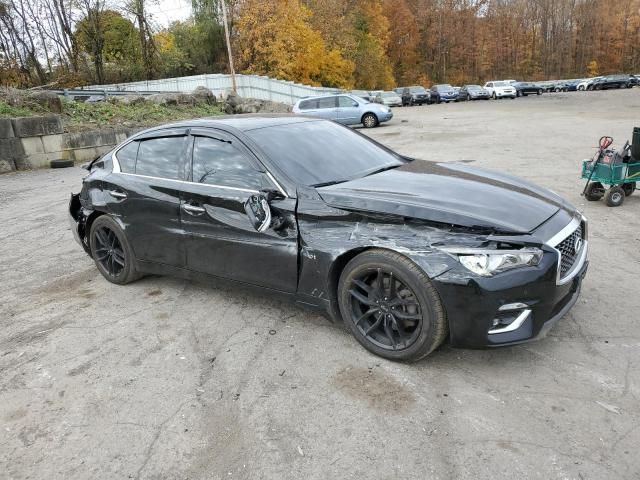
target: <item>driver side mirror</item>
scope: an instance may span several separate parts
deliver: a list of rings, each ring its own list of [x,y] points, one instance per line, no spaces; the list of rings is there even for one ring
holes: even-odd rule
[[[261,233],[268,229],[271,224],[272,217],[271,214],[271,210],[268,201],[268,196],[260,194],[254,194],[248,198],[244,205],[245,211],[251,223],[255,230]]]

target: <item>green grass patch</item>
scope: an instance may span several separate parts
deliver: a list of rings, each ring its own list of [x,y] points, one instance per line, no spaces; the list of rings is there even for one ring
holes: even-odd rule
[[[86,103],[67,101],[64,105],[64,113],[67,121],[67,125],[70,130],[85,130],[93,127],[116,126],[148,126],[194,118],[215,116],[223,113],[220,106],[204,104],[192,105],[160,105],[149,102],[144,102],[136,104],[126,104],[115,102]]]
[[[0,101],[0,118],[24,117],[36,115],[39,114],[32,109],[25,107],[19,107],[10,105],[4,102]]]

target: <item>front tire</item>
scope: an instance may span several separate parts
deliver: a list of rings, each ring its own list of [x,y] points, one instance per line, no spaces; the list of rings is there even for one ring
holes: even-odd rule
[[[492,96],[493,100],[496,100],[497,98],[497,96],[495,92],[493,92]]]
[[[379,122],[378,121],[377,116],[371,113],[366,113],[362,118],[362,124],[363,124],[365,128],[373,128],[377,126]]]
[[[625,197],[625,193],[623,189],[619,186],[613,186],[605,193],[605,201],[608,207],[616,207],[620,206],[624,203]]]
[[[358,255],[347,264],[340,278],[338,289],[339,304],[342,317],[347,327],[361,345],[374,354],[391,360],[402,361],[417,361],[432,352],[444,341],[448,333],[448,326],[443,306],[438,294],[427,275],[411,261],[402,255],[387,250],[373,249]]]
[[[110,282],[121,285],[132,282],[140,277],[135,267],[135,257],[123,231],[115,220],[107,215],[101,215],[92,224],[89,238],[91,255],[94,260],[99,271]]]

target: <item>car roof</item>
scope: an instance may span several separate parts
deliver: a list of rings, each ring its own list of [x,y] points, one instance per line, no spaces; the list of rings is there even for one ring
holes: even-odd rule
[[[319,119],[292,114],[247,114],[225,115],[220,116],[189,120],[170,124],[161,125],[148,131],[171,127],[175,128],[202,127],[218,128],[225,127],[229,127],[241,131],[248,131],[260,128],[308,122],[313,121],[319,121]]]

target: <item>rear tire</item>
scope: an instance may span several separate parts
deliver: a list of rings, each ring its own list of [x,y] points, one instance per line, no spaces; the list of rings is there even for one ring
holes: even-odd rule
[[[542,93],[543,93],[541,89],[538,89],[536,93],[538,94],[536,95],[542,95]]]
[[[605,193],[605,201],[608,207],[616,207],[620,206],[624,203],[625,197],[625,193],[623,189],[619,186],[613,186]]]
[[[338,287],[338,295],[340,311],[345,324],[360,344],[372,353],[391,360],[411,362],[419,360],[435,350],[445,339],[448,333],[448,326],[443,306],[435,287],[424,272],[409,259],[395,252],[379,249],[373,249],[362,253],[351,260],[346,266],[341,275]]]
[[[371,113],[366,113],[362,118],[362,124],[363,124],[365,128],[373,128],[377,126],[379,122],[377,116]]]
[[[74,161],[72,160],[56,159],[58,160],[51,160],[50,163],[50,168],[64,168],[73,167],[74,165]]]
[[[636,182],[631,182],[633,183],[626,183],[622,185],[622,188],[624,192],[626,197],[631,196],[634,192],[636,188]]]
[[[109,282],[121,285],[126,284],[138,279],[141,275],[136,271],[134,255],[124,233],[117,222],[108,215],[101,215],[91,225],[89,240],[91,255],[94,260],[99,271]]]
[[[599,182],[590,182],[585,192],[585,198],[589,201],[598,201],[604,196],[605,192],[603,185]]]

